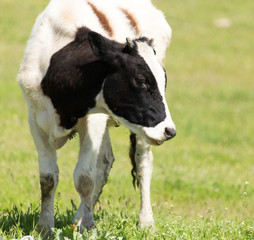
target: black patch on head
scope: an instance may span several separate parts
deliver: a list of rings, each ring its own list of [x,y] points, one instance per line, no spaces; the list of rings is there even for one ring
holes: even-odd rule
[[[104,84],[103,91],[106,104],[114,114],[127,120],[131,123],[147,127],[153,127],[155,126],[166,118],[165,106],[162,101],[162,97],[159,91],[156,80],[145,60],[137,53],[137,47],[134,40],[134,46],[131,50],[127,45],[123,51],[123,53],[127,53],[123,57],[126,63],[121,66],[117,71],[107,77]],[[143,38],[135,41],[148,41]]]
[[[41,86],[44,94],[50,97],[54,107],[60,116],[60,125],[68,129],[72,128],[76,124],[78,119],[86,115],[89,110],[95,106],[95,98],[101,89],[103,81],[108,74],[113,70],[107,62],[102,60],[96,55],[104,54],[108,51],[113,51],[117,47],[122,49],[123,45],[119,44],[116,46],[110,41],[98,34],[93,32],[86,28],[80,28],[77,32],[76,39],[57,52],[52,56],[48,70],[41,83]],[[95,48],[98,44],[102,47]]]
[[[41,83],[43,93],[51,99],[53,105],[60,117],[60,125],[68,129],[72,128],[77,122],[79,118],[84,117],[90,109],[94,107],[96,103],[95,99],[104,84],[103,92],[106,104],[115,115],[122,117],[132,123],[148,127],[153,127],[165,119],[166,115],[164,105],[154,76],[142,57],[138,54],[137,41],[145,42],[149,45],[153,43],[146,38],[141,38],[122,44],[109,40],[97,33],[93,32],[86,28],[80,28],[77,32],[75,40],[67,45],[52,56],[49,67],[46,74]]]

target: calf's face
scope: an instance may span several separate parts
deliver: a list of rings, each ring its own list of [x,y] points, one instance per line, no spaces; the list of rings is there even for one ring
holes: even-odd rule
[[[104,106],[108,112],[120,122],[134,132],[142,136],[148,144],[161,145],[164,141],[174,137],[176,133],[175,127],[169,112],[165,97],[166,77],[165,71],[156,58],[154,49],[153,49],[151,40],[144,38],[133,40],[127,39],[127,43],[125,47],[121,49],[114,47],[111,42],[100,35],[92,32],[88,36],[91,47],[94,53],[109,65],[112,70],[105,80],[102,88],[103,102]]]

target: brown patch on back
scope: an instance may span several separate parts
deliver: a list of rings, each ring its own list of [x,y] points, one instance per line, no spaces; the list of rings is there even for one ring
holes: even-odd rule
[[[138,26],[138,24],[136,20],[132,14],[127,10],[125,9],[121,9],[121,10],[126,16],[130,22],[130,23],[135,30],[136,34],[136,35],[140,35],[140,30]]]
[[[93,11],[96,15],[97,16],[100,23],[104,29],[104,30],[108,32],[110,37],[114,36],[113,35],[113,31],[112,27],[111,27],[108,19],[105,14],[97,9],[95,5],[89,2],[88,3],[91,7]]]

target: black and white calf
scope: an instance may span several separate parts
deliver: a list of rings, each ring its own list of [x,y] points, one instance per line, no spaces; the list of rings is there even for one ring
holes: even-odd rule
[[[93,0],[51,0],[48,6],[38,17],[29,40],[18,78],[22,90],[27,101],[29,113],[29,126],[38,152],[42,201],[41,206],[41,214],[38,225],[38,230],[50,233],[50,229],[54,226],[54,196],[58,182],[58,170],[56,152],[76,131],[80,137],[80,147],[79,158],[74,173],[74,182],[81,199],[81,203],[75,218],[80,226],[89,229],[94,226],[92,211],[106,181],[114,159],[109,138],[108,129],[110,119],[114,119],[129,128],[131,132],[131,148],[130,155],[134,168],[134,176],[138,179],[141,195],[141,207],[139,216],[140,226],[146,226],[154,223],[150,199],[150,186],[153,158],[150,145],[158,145],[175,136],[176,132],[168,108],[165,97],[166,75],[162,66],[171,35],[171,31],[162,13],[155,9],[149,0],[123,0],[119,1],[113,0],[101,1]]]

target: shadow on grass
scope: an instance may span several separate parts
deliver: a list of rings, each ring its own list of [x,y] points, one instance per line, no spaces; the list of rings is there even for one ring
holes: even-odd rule
[[[0,211],[0,228],[2,232],[8,235],[10,233],[14,231],[21,231],[24,235],[28,235],[35,230],[39,219],[40,213],[40,206],[35,207],[31,205],[25,210],[23,210],[23,206],[21,204],[19,207],[15,205],[12,209],[6,209],[2,211]],[[61,228],[69,224],[71,224],[71,222],[77,210],[77,207],[73,201],[71,199],[72,208],[60,213],[59,209],[57,205],[55,207],[55,227],[57,228]]]

